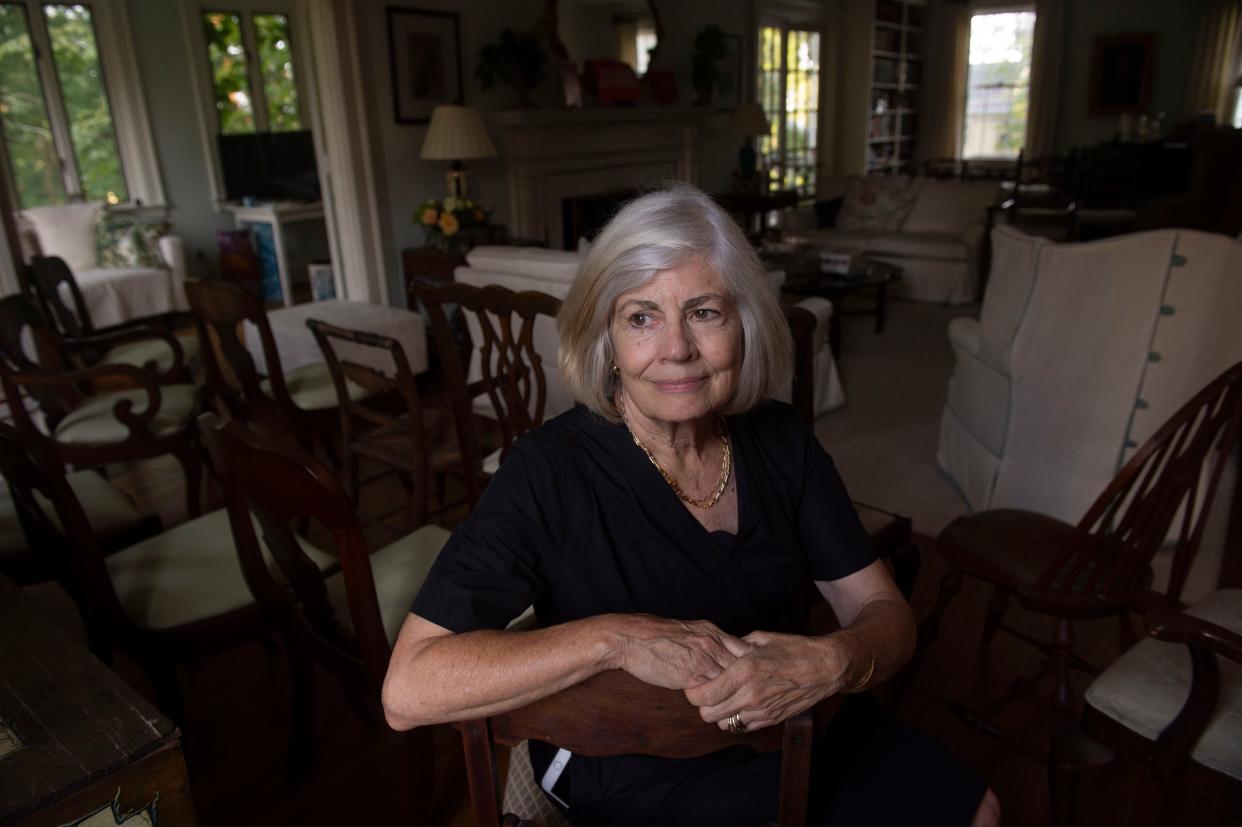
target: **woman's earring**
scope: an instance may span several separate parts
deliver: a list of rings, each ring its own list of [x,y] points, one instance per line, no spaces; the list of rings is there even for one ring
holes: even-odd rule
[[[620,372],[619,367],[614,363],[612,366],[612,373],[614,377],[620,377]]]

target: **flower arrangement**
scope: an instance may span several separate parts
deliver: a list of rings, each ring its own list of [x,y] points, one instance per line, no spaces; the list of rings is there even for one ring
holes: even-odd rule
[[[424,228],[426,242],[444,251],[471,246],[485,239],[491,213],[473,200],[454,196],[447,196],[443,200],[429,199],[416,210],[413,221]]]

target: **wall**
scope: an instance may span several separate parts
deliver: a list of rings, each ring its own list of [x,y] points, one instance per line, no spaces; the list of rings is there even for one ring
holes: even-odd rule
[[[216,252],[215,232],[234,226],[230,215],[218,213],[213,205],[206,156],[200,128],[179,4],[160,0],[128,0],[127,10],[143,89],[174,232],[185,239],[192,273],[200,276],[214,271]]]
[[[441,197],[445,190],[444,174],[448,164],[418,158],[427,127],[394,123],[385,0],[365,0],[356,4],[364,77],[368,78],[367,104],[375,165],[381,176],[381,211],[390,217],[385,234],[391,300],[396,304],[403,291],[399,250],[423,244],[423,231],[409,220],[420,203],[431,197]],[[479,49],[497,37],[502,29],[529,30],[544,7],[542,0],[458,0],[454,2],[424,1],[418,7],[457,12],[459,20],[465,102],[487,113],[514,108],[515,93],[503,86],[484,91],[473,75]],[[660,8],[665,34],[659,63],[677,73],[681,104],[691,103],[690,62],[694,34],[710,21],[732,34],[745,34],[746,0],[665,0]],[[708,189],[727,189],[740,142],[729,130],[727,113],[706,113],[701,134],[700,184]],[[469,162],[472,197],[495,210],[494,221],[508,222],[508,193],[503,163],[499,158]],[[562,105],[558,82],[550,74],[531,96],[539,108],[554,108]],[[580,68],[581,56],[573,55]]]
[[[1088,145],[1112,139],[1117,131],[1117,118],[1091,118],[1087,116],[1087,98],[1090,81],[1092,43],[1097,35],[1143,32],[1157,32],[1159,37],[1153,82],[1150,114],[1165,112],[1174,122],[1186,114],[1184,104],[1195,56],[1195,46],[1200,19],[1206,6],[1206,0],[1074,0],[1067,4],[1060,113],[1058,151],[1065,152],[1075,146]]]

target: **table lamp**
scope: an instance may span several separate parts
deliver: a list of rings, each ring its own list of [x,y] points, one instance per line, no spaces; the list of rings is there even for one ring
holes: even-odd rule
[[[757,168],[757,155],[754,145],[754,137],[768,135],[771,127],[759,102],[749,101],[740,104],[733,112],[732,121],[733,130],[744,137],[744,142],[739,152],[738,159],[740,175],[743,180],[749,180],[755,176]]]
[[[453,162],[446,176],[448,194],[457,198],[466,198],[468,191],[468,172],[462,161],[496,156],[497,152],[478,111],[474,107],[458,105],[442,105],[435,107],[421,150],[421,158],[428,160],[449,160]]]

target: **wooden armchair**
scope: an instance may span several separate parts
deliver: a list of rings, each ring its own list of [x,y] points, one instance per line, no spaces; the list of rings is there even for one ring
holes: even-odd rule
[[[313,720],[315,660],[338,677],[365,716],[382,721],[378,706],[391,648],[412,601],[450,532],[430,524],[371,554],[366,547],[352,501],[334,474],[311,455],[272,445],[237,422],[204,417],[203,441],[224,479],[229,521],[247,583],[261,607],[279,624],[289,642],[295,674],[295,720]],[[419,727],[406,735],[409,760],[411,813],[427,814],[435,785],[431,729]],[[289,524],[312,517],[330,532],[341,571],[325,579]],[[302,772],[309,766],[314,730],[308,726],[296,728],[290,753],[303,759]],[[274,565],[268,563],[259,545],[260,531]]]
[[[198,332],[205,379],[215,407],[220,411],[270,435],[291,434],[301,449],[313,453],[317,440],[321,440],[330,456],[335,453],[330,437],[338,424],[337,399],[327,366],[318,362],[287,373],[282,370],[280,357],[262,299],[239,284],[203,280],[185,285]],[[245,328],[247,323],[254,325],[265,358],[267,377],[260,374],[247,348]],[[360,396],[366,392],[350,384],[350,393]]]
[[[365,457],[398,472],[407,487],[414,526],[428,522],[432,474],[437,480],[439,511],[446,509],[444,474],[456,472],[472,487],[474,483],[471,469],[465,465],[448,410],[425,406],[401,342],[390,337],[338,327],[312,318],[306,322],[323,353],[338,396],[342,434],[342,467],[355,505],[360,505],[359,489],[362,481],[359,477],[359,457]],[[370,394],[359,400],[350,396],[349,385],[366,389]],[[377,364],[392,367],[388,372],[375,368]]]
[[[268,627],[245,583],[229,533],[227,513],[220,509],[107,555],[85,511],[56,458],[7,428],[0,430],[0,465],[15,495],[25,503],[46,544],[40,551],[54,557],[57,570],[66,574],[69,591],[82,612],[93,652],[108,661],[114,646],[139,663],[155,688],[159,705],[171,717],[185,724],[177,666],[253,641],[267,639]]]
[[[199,388],[186,384],[159,385],[149,373],[132,365],[102,364],[73,369],[63,361],[62,354],[36,308],[25,296],[13,295],[0,299],[0,382],[7,400],[20,400],[26,395],[36,400],[45,419],[46,431],[38,426],[24,404],[11,404],[10,411],[23,440],[50,448],[61,463],[79,466],[100,466],[108,463],[134,461],[170,454],[180,463],[185,475],[188,513],[200,514],[201,463],[192,423],[200,402]],[[93,393],[89,389],[97,383],[120,385],[127,389]],[[32,344],[36,352],[32,356],[26,349]]]
[[[190,378],[189,364],[197,358],[198,342],[194,337],[180,337],[156,325],[129,323],[102,331],[95,329],[78,283],[68,265],[58,257],[34,257],[29,266],[30,285],[51,331],[58,334],[65,350],[82,366],[105,363],[134,365],[151,372],[160,384],[187,382]],[[72,309],[63,301],[66,291],[74,303]]]
[[[543,423],[548,388],[542,360],[534,345],[535,320],[540,316],[555,318],[561,302],[552,296],[534,291],[515,292],[499,285],[480,287],[464,284],[414,284],[411,290],[412,301],[421,302],[429,318],[464,460],[470,468],[493,474],[516,439]],[[464,345],[459,343],[446,311],[446,306],[458,305],[477,335],[466,329]],[[485,457],[486,431],[479,431],[477,413],[492,420],[499,431],[499,450]]]
[[[1076,708],[1070,682],[1070,668],[1096,671],[1074,654],[1074,619],[1117,617],[1121,623],[1122,649],[1130,645],[1129,612],[1146,611],[1163,604],[1176,606],[1207,521],[1225,463],[1242,436],[1242,362],[1225,371],[1191,399],[1140,448],[1096,500],[1076,527],[1036,512],[1007,509],[984,511],[957,518],[942,532],[936,543],[951,568],[941,582],[939,599],[919,629],[919,649],[906,670],[913,677],[936,636],[945,609],[967,573],[995,586],[983,629],[980,657],[984,657],[996,632],[1003,628],[1050,655],[1044,670],[1034,676],[1015,680],[999,705],[1035,687],[1037,679],[1050,670],[1055,676],[1053,715],[1059,723],[1069,722]],[[1028,609],[1055,618],[1054,638],[1049,644],[1001,624],[1011,596]],[[1174,542],[1173,565],[1167,590],[1163,597],[1150,592],[1152,558],[1167,541]]]
[[[793,827],[806,824],[815,718],[826,719],[836,711],[843,699],[839,696],[786,721],[783,726],[732,734],[705,722],[680,691],[652,686],[618,670],[601,673],[581,683],[510,712],[455,724],[462,734],[472,811],[477,825],[500,825],[502,817],[492,746],[496,744],[514,746],[528,739],[542,740],[591,758],[635,753],[670,758],[693,758],[745,743],[760,752],[782,750],[779,825]],[[506,815],[503,824],[522,823],[512,815]]]
[[[1072,826],[1083,781],[1095,779],[1097,771],[1115,762],[1142,766],[1159,791],[1157,824],[1178,824],[1187,813],[1194,813],[1194,823],[1223,823],[1236,816],[1242,796],[1242,746],[1237,723],[1242,713],[1242,590],[1226,589],[1215,593],[1183,613],[1166,606],[1152,610],[1146,617],[1149,636],[1126,652],[1088,687],[1081,726],[1067,728],[1056,735],[1048,765],[1054,826]],[[1108,794],[1108,786],[1093,783],[1086,789],[1089,794]],[[1122,817],[1127,824],[1134,813],[1132,800]],[[1214,808],[1219,818],[1210,817]]]

